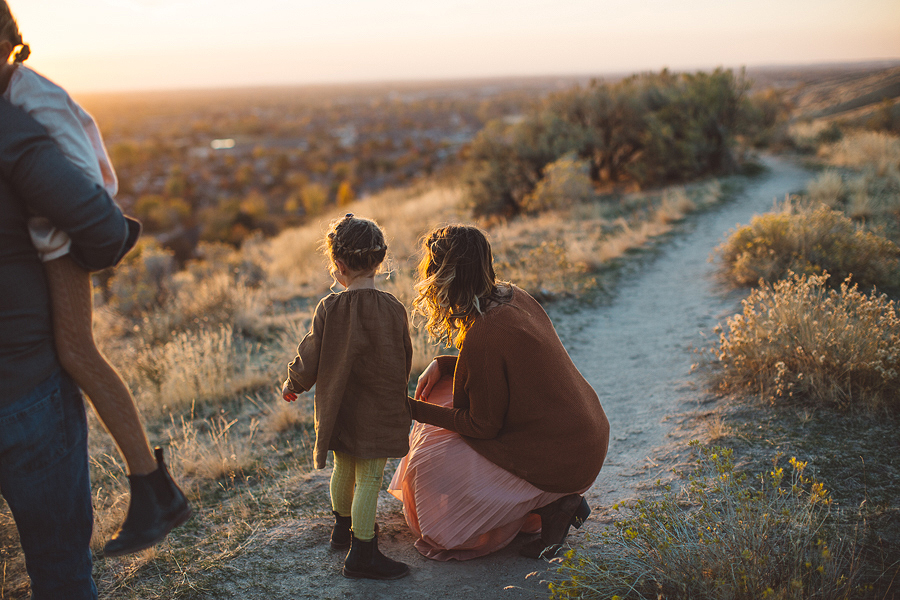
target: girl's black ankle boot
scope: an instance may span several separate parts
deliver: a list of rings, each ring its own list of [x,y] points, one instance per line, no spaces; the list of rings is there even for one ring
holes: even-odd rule
[[[390,559],[382,554],[378,548],[377,541],[377,535],[370,540],[360,540],[351,534],[351,547],[345,560],[342,573],[345,577],[354,578],[364,578],[386,580],[399,579],[409,574],[409,567],[404,563]]]
[[[146,475],[130,475],[131,497],[128,511],[125,521],[104,548],[104,556],[117,556],[136,552],[150,547],[163,540],[173,528],[186,522],[191,515],[191,508],[183,492],[172,479],[164,462],[162,449],[157,447],[154,452],[158,466],[156,470]]]
[[[352,517],[348,516],[344,517],[339,515],[338,511],[333,511],[335,518],[335,523],[332,532],[330,542],[331,547],[335,549],[346,549],[351,547],[351,533]]]

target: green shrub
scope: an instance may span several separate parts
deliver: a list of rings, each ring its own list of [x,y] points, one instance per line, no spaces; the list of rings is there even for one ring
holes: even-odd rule
[[[744,286],[754,285],[760,280],[771,282],[787,277],[789,272],[804,274],[831,273],[835,285],[851,275],[856,283],[865,288],[876,286],[887,291],[900,290],[900,249],[888,239],[866,230],[838,211],[820,205],[815,208],[792,208],[787,205],[783,211],[754,216],[749,225],[736,229],[717,250],[722,259],[726,276],[734,283]]]
[[[594,194],[593,186],[589,177],[589,166],[585,161],[579,160],[572,155],[566,155],[545,167],[543,177],[538,183],[533,192],[524,198],[522,204],[523,210],[527,212],[540,212],[545,210],[565,208],[590,200]]]
[[[520,212],[522,199],[532,191],[540,177],[541,169],[555,157],[549,155],[527,160],[526,156],[535,154],[536,141],[524,139],[527,134],[534,131],[536,127],[523,125],[508,125],[501,121],[491,121],[473,140],[468,152],[468,159],[463,170],[462,179],[466,192],[468,206],[475,216],[494,215],[510,216]]]
[[[571,153],[587,165],[589,178],[596,183],[617,184],[622,182],[643,187],[693,179],[704,175],[733,172],[737,165],[732,152],[738,131],[748,123],[743,114],[749,107],[743,100],[748,83],[730,71],[718,69],[711,73],[674,74],[665,70],[657,74],[644,74],[613,83],[594,81],[589,86],[555,94],[518,122],[492,121],[476,136],[468,149],[463,181],[469,203],[476,215],[516,215],[527,209],[525,199],[532,199],[546,166]]]
[[[827,599],[852,598],[860,591],[853,566],[854,555],[826,525],[832,501],[823,486],[805,473],[807,463],[791,458],[786,469],[777,457],[771,470],[752,478],[735,470],[731,449],[702,447],[694,441],[701,454],[686,490],[677,495],[667,485],[658,499],[637,500],[615,508],[625,510],[626,517],[616,521],[614,527],[604,532],[595,552],[568,551],[549,586],[553,599],[573,598],[619,600],[683,599],[687,600],[728,599],[739,600],[813,598]]]
[[[772,399],[804,399],[844,408],[858,407],[900,409],[900,317],[895,303],[882,295],[861,293],[846,280],[837,291],[826,288],[827,275],[819,276],[794,275],[790,279],[764,285],[743,301],[743,312],[729,319],[725,328],[719,330],[719,341],[716,351],[721,367],[716,376],[723,387],[753,391]]]

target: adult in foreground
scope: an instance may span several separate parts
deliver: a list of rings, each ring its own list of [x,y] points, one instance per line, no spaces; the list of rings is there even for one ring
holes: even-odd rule
[[[610,426],[596,394],[569,357],[543,308],[527,293],[509,283],[495,281],[490,243],[478,228],[454,225],[434,230],[425,240],[414,307],[427,318],[426,328],[433,337],[451,342],[459,349],[459,357],[441,356],[434,360],[419,378],[414,399],[409,400],[411,415],[418,422],[411,433],[410,452],[396,471],[389,491],[402,500],[408,524],[419,536],[415,546],[425,556],[440,560],[476,558],[506,546],[521,531],[541,531],[540,537],[523,545],[519,552],[528,557],[553,556],[564,541],[571,525],[580,526],[590,511],[582,495],[594,483],[606,456]]]
[[[115,265],[136,242],[140,228],[136,221],[126,219],[102,187],[90,181],[62,155],[44,129],[23,112],[0,99],[0,303],[0,490],[15,518],[31,583],[33,600],[65,599],[70,600],[95,599],[98,593],[91,576],[92,560],[89,545],[93,523],[87,449],[87,429],[84,405],[80,391],[58,363],[53,340],[50,304],[43,268],[29,236],[27,222],[30,213],[52,216],[55,225],[68,233],[72,240],[72,257],[87,269],[95,270]]]

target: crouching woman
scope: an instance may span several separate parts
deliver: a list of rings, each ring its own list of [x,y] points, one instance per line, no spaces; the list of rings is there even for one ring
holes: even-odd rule
[[[435,230],[425,239],[414,308],[427,319],[427,328],[432,337],[453,343],[459,350],[458,357],[440,356],[431,363],[418,380],[415,397],[409,401],[412,416],[417,422],[411,433],[410,452],[399,466],[388,490],[403,501],[408,524],[419,537],[415,546],[424,556],[438,560],[471,559],[507,546],[520,531],[540,531],[540,536],[521,547],[520,554],[533,557],[554,555],[564,541],[571,526],[579,527],[591,512],[582,494],[592,486],[605,460],[609,436],[609,423],[597,395],[572,362],[543,308],[526,292],[508,283],[495,281],[490,244],[480,229],[454,225]]]

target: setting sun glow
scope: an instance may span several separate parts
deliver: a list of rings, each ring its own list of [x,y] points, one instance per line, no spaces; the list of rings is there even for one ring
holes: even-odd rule
[[[28,64],[74,91],[227,87],[383,80],[419,80],[504,76],[620,73],[664,68],[687,69],[900,59],[900,4],[894,0],[799,0],[788,3],[771,0],[694,0],[684,3],[644,0],[627,4],[608,0],[491,0],[436,3],[407,0],[345,0],[330,3],[292,0],[261,0],[254,2],[219,0],[9,0],[33,55]]]

